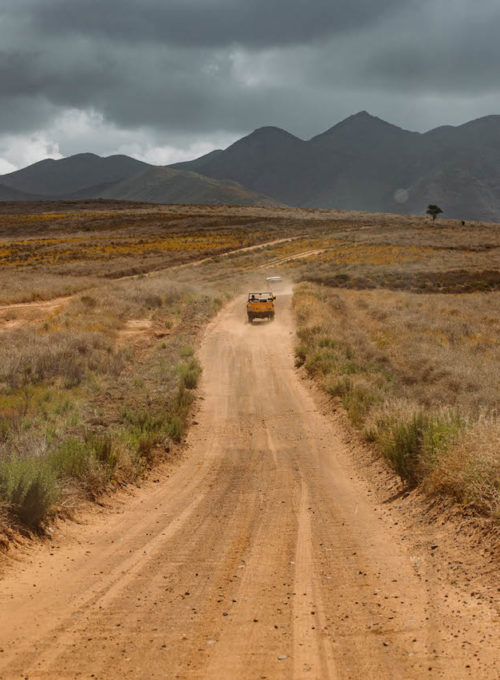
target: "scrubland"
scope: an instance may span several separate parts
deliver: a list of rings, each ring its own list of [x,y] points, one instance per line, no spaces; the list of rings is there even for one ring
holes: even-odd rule
[[[123,484],[132,481],[183,437],[195,388],[201,371],[192,347],[198,330],[222,303],[213,293],[165,280],[120,281],[105,290],[97,288],[75,297],[58,313],[37,328],[21,328],[0,333],[3,360],[0,369],[0,487],[4,511],[10,518],[36,528],[58,501],[60,507],[69,508],[84,496],[95,497],[110,484]]]
[[[106,489],[134,481],[158,459],[165,458],[184,437],[201,368],[195,356],[196,341],[205,324],[240,283],[233,275],[239,261],[225,256],[232,251],[299,234],[303,226],[296,218],[269,210],[101,204],[48,204],[0,206],[0,385],[0,525],[39,528],[56,512],[69,512],[85,498],[96,498]],[[191,262],[206,264],[191,269]]]
[[[142,274],[199,260],[299,232],[302,226],[295,217],[278,215],[272,210],[254,208],[244,209],[227,209],[207,206],[204,211],[189,206],[136,208],[124,207],[110,211],[108,206],[97,212],[93,204],[86,209],[60,211],[63,206],[53,206],[54,212],[46,212],[47,208],[41,203],[38,212],[24,213],[19,203],[16,212],[6,213],[0,210],[0,305],[50,299],[57,296],[66,296],[107,280]]]
[[[341,400],[351,421],[410,487],[420,485],[427,493],[451,497],[479,513],[500,519],[500,335],[499,248],[500,230],[496,225],[444,226],[440,224],[400,230],[372,227],[361,232],[323,239],[323,252],[298,260],[290,260],[281,266],[302,282],[296,290],[294,303],[298,325],[296,362],[332,396]]]
[[[54,206],[51,212],[41,203],[36,211],[29,204],[12,206],[13,212],[0,211],[0,332],[0,520],[3,524],[37,528],[55,512],[68,511],[85,497],[96,498],[106,487],[132,482],[159,457],[163,457],[184,437],[193,395],[201,370],[193,349],[200,329],[220,306],[224,295],[198,277],[172,275],[176,267],[255,244],[286,232],[281,225],[265,228],[259,215],[208,209],[199,214],[169,209],[107,206],[99,211],[84,205]]]
[[[275,273],[297,282],[294,303],[298,326],[296,361],[331,395],[342,401],[352,421],[409,486],[420,485],[430,493],[450,496],[484,514],[498,518],[500,511],[499,395],[500,355],[500,285],[499,266],[500,231],[497,226],[440,220],[434,225],[424,218],[271,208],[230,208],[222,206],[150,206],[95,203],[0,206],[0,418],[0,524],[39,528],[56,512],[68,512],[84,498],[96,498],[107,488],[132,482],[183,439],[201,369],[194,354],[199,333],[225,299]]]

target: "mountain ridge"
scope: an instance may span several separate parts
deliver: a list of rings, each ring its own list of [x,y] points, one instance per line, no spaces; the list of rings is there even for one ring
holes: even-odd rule
[[[292,135],[286,151],[286,162],[273,157],[269,160],[269,149],[281,144],[284,139],[290,140],[280,128],[268,127],[266,153],[260,153],[258,144],[251,144],[261,128],[243,138],[245,145],[239,140],[203,165],[203,173],[221,179],[235,179],[251,189],[257,190],[287,204],[308,208],[329,208],[404,213],[412,212],[423,213],[429,203],[440,203],[447,216],[468,219],[500,220],[500,195],[497,190],[500,185],[500,115],[489,115],[457,126],[441,126],[423,133],[407,130],[361,110],[308,140],[302,140]],[[181,166],[188,171],[190,163],[184,162]],[[466,187],[468,200],[461,200]]]
[[[120,154],[102,158],[96,154],[84,153],[57,160],[45,159],[23,169],[0,176],[0,197],[11,194],[23,201],[23,196],[52,199],[65,199],[111,197],[124,200],[126,196],[134,196],[133,200],[165,202],[221,201],[261,200],[307,208],[329,208],[404,213],[423,213],[429,203],[439,203],[446,216],[467,219],[500,220],[500,115],[493,114],[472,120],[457,126],[443,125],[424,132],[407,130],[361,110],[306,141],[279,127],[271,125],[258,128],[239,139],[225,149],[218,149],[193,160],[175,163],[165,167],[187,175],[178,176],[154,170],[161,168]]]

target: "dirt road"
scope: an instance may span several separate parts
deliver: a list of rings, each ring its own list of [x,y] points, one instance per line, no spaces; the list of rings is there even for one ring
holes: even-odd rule
[[[18,563],[11,564],[0,583],[0,678],[102,678],[194,678],[212,680],[357,679],[498,678],[498,620],[496,612],[437,578],[433,559],[412,554],[352,469],[352,460],[334,426],[319,410],[293,368],[290,295],[278,299],[277,321],[247,324],[241,299],[226,308],[208,329],[201,353],[204,370],[201,404],[183,461],[169,475],[164,470],[138,490],[80,525],[71,524],[58,531],[51,545],[34,549]]]

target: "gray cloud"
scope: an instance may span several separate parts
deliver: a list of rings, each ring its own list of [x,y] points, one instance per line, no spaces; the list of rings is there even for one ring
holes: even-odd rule
[[[147,149],[143,155],[166,157],[177,149],[181,157],[189,149],[206,148],[237,137],[265,124],[279,125],[306,139],[359,109],[365,109],[404,127],[421,130],[445,123],[457,123],[500,110],[500,88],[497,76],[500,63],[500,11],[495,0],[410,0],[161,0],[2,0],[0,7],[0,135],[9,140],[8,163],[15,163],[14,135],[36,139],[36,149],[59,148],[63,154],[84,150],[138,149],[137,140]]]
[[[184,0],[140,0],[80,0],[72,3],[67,0],[46,0],[41,6],[39,0],[31,0],[32,21],[44,32],[54,33],[63,30],[78,34],[103,36],[135,42],[158,42],[184,46],[225,46],[237,43],[244,46],[267,47],[286,44],[299,44],[365,25],[378,20],[385,13],[404,4],[406,0],[314,0]]]
[[[440,92],[472,94],[499,91],[498,75],[500,63],[500,42],[497,37],[500,26],[500,6],[496,3],[483,1],[476,4],[457,2],[441,2],[436,5],[428,4],[425,11],[416,14],[413,22],[388,22],[384,28],[376,28],[381,41],[360,71],[368,79],[374,79],[378,88],[389,88],[404,87],[407,92]],[[391,24],[395,30],[389,31]]]

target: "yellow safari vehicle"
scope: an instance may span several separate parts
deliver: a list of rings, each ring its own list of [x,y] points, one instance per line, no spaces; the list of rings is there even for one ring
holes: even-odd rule
[[[271,292],[248,293],[247,310],[248,321],[252,323],[254,319],[262,318],[266,318],[270,320],[274,320],[275,310],[275,304],[276,296]]]

